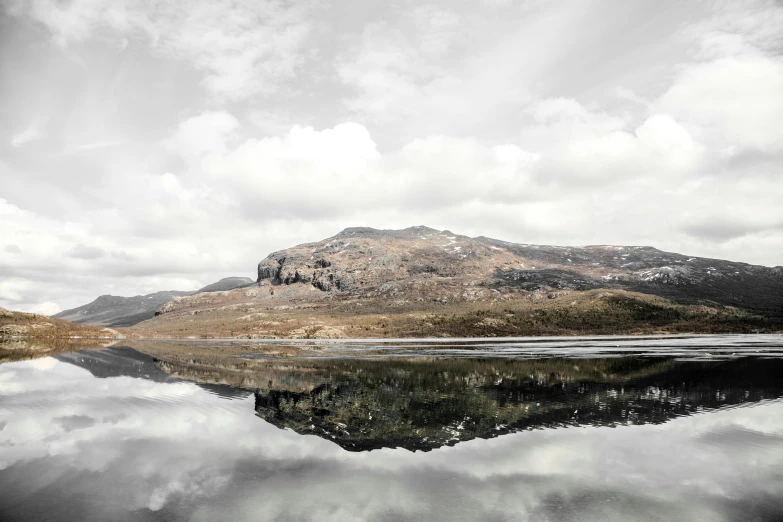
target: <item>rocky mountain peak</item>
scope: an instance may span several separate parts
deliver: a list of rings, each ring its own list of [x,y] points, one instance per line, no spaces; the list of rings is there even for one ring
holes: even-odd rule
[[[391,229],[377,229],[369,227],[350,227],[346,228],[337,234],[334,238],[357,237],[401,237],[425,234],[452,234],[448,231],[441,231],[425,226],[419,225],[397,230]]]
[[[348,227],[338,233],[335,237],[360,236],[365,236],[377,234],[383,232],[379,230],[369,227]]]

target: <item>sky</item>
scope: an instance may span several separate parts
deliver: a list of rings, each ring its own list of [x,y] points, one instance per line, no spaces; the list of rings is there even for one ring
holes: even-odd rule
[[[236,2],[232,0],[4,0],[0,2],[0,307],[49,314],[86,303],[101,294],[136,295],[162,290],[193,290],[226,276],[255,276],[257,262],[273,251],[331,236],[350,225],[394,229],[420,225],[523,243],[650,245],[667,251],[774,266],[783,262],[783,1],[544,1],[354,2],[318,0]]]

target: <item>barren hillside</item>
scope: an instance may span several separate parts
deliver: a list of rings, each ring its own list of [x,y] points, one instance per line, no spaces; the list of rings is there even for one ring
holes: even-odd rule
[[[156,317],[133,328],[141,335],[189,337],[358,337],[430,335],[509,335],[678,331],[767,331],[779,329],[783,312],[783,269],[686,256],[640,246],[603,246],[565,247],[515,244],[482,237],[472,238],[425,227],[413,227],[403,230],[347,229],[330,238],[272,253],[259,263],[257,285],[226,291],[196,294],[174,299],[157,309]]]

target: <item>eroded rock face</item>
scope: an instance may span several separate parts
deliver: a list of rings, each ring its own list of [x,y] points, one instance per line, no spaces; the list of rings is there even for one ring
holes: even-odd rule
[[[176,298],[166,303],[157,309],[154,314],[156,316],[164,314],[173,311],[177,305],[175,304],[180,298]]]
[[[0,335],[6,336],[12,336],[27,335],[30,329],[27,325],[8,325],[0,327]]]
[[[331,262],[323,258],[311,259],[297,253],[286,255],[277,255],[279,253],[271,255],[260,263],[258,267],[258,281],[268,280],[274,285],[289,285],[299,283],[308,283],[321,290],[327,292],[345,286],[347,279],[343,271],[337,267],[333,267]]]
[[[274,285],[309,284],[324,292],[349,292],[376,291],[386,292],[397,287],[393,282],[431,277],[437,277],[461,280],[469,275],[484,275],[489,261],[497,262],[502,255],[473,239],[423,227],[414,227],[397,231],[383,231],[367,228],[350,228],[331,238],[317,243],[306,244],[272,254],[258,264],[258,282],[268,280]]]

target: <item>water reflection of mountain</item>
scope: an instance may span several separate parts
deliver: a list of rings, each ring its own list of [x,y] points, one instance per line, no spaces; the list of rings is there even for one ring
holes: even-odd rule
[[[246,359],[222,358],[220,364],[175,364],[157,360],[132,348],[117,346],[101,350],[86,350],[55,356],[58,360],[84,368],[99,378],[127,376],[162,382],[194,381],[199,387],[226,399],[248,397],[255,388],[255,414],[276,426],[326,438],[353,452],[394,446],[423,451],[476,438],[490,438],[515,431],[573,426],[616,426],[665,422],[675,417],[783,397],[783,359],[748,358],[714,361],[679,361],[669,358],[622,357],[587,359],[442,359],[416,358],[387,360],[282,358],[254,362],[250,368]]]
[[[328,438],[348,450],[361,451],[386,447],[402,447],[411,450],[427,450],[476,438],[489,438],[515,431],[570,426],[614,426],[665,422],[674,418],[783,396],[783,361],[751,358],[730,361],[698,362],[636,358],[604,359],[481,360],[379,361],[340,361],[281,369],[276,380],[281,385],[255,391],[256,414],[276,426]],[[293,382],[309,390],[291,390]]]
[[[128,347],[117,346],[99,350],[85,350],[57,355],[55,359],[86,369],[95,377],[104,378],[127,376],[141,378],[158,382],[168,382],[174,380],[165,372],[160,369],[154,362],[153,358]]]
[[[183,379],[171,376],[160,368],[153,357],[129,347],[119,346],[98,350],[85,350],[58,355],[53,358],[85,369],[98,378],[107,378],[124,376],[138,378],[160,382],[182,382]],[[220,384],[203,383],[195,382],[196,385],[215,395],[229,399],[246,397],[253,392]]]

